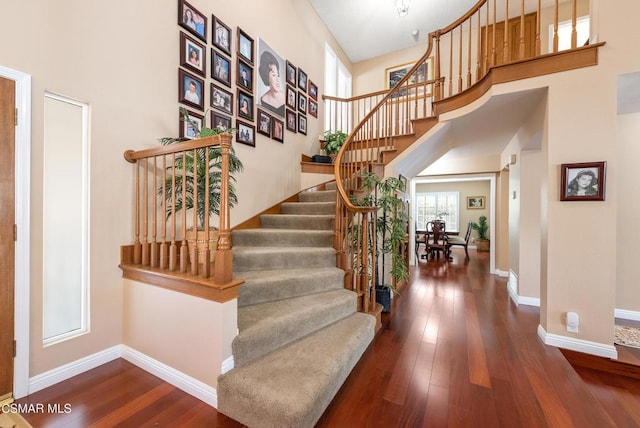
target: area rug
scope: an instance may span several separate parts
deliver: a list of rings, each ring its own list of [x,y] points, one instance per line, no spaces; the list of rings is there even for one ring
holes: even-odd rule
[[[614,343],[620,345],[632,347],[640,348],[640,328],[636,328],[632,327],[615,325],[614,328]]]
[[[16,413],[4,413],[0,412],[0,428],[33,428],[20,414]]]

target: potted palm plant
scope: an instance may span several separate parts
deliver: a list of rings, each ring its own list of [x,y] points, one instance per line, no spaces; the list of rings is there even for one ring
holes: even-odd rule
[[[327,155],[331,157],[332,163],[334,162],[337,154],[342,146],[346,140],[347,134],[341,131],[334,132],[327,130],[324,134],[325,139],[324,144],[324,149]]]
[[[487,236],[488,228],[487,217],[483,215],[479,217],[478,223],[472,221],[471,226],[473,230],[477,231],[478,237],[476,240],[476,247],[477,251],[489,251],[490,247],[490,241]]]
[[[206,239],[205,226],[205,218],[220,214],[220,194],[222,163],[222,150],[220,146],[215,146],[207,149],[199,149],[195,151],[188,151],[180,155],[176,155],[173,165],[167,166],[167,174],[164,185],[158,189],[160,194],[164,193],[167,218],[183,209],[191,211],[194,207],[194,199],[197,212],[197,223],[187,231],[187,240],[189,245],[199,244],[203,247]],[[229,157],[229,204],[232,208],[238,201],[235,186],[236,181],[234,174],[244,169],[232,146]],[[199,127],[189,116],[186,109],[181,108],[182,120],[187,122],[196,132],[196,138],[204,138],[228,132],[232,133],[235,129],[230,129]],[[211,226],[209,236],[209,250],[215,250],[217,246],[217,229]],[[173,144],[188,141],[184,138],[164,137],[159,140],[162,145]],[[203,250],[198,249],[200,263]],[[187,171],[185,178],[183,182],[183,171]],[[175,191],[172,191],[172,183],[175,183]],[[194,187],[194,174],[197,185]],[[208,206],[206,206],[207,196],[208,192]],[[207,190],[207,175],[209,186]],[[193,197],[197,194],[197,200]]]

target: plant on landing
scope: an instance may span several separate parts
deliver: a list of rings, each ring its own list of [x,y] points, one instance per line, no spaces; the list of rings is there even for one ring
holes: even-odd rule
[[[222,168],[222,150],[220,146],[214,146],[207,149],[199,149],[195,151],[191,150],[182,154],[176,154],[172,165],[167,167],[167,176],[163,187],[158,188],[160,194],[164,191],[167,217],[182,210],[183,206],[188,210],[194,208],[194,196],[197,191],[197,230],[204,230],[205,222],[205,216],[218,215],[220,207],[220,192]],[[235,190],[235,179],[234,174],[242,170],[243,166],[232,146],[229,157],[229,204],[232,208],[238,200]],[[190,118],[186,109],[180,108],[182,120],[188,122],[190,126],[197,130],[196,138],[203,138],[228,132],[233,133],[234,129],[209,128],[205,127],[199,128],[195,122]],[[189,141],[183,138],[165,137],[160,139],[160,144],[165,145]],[[175,202],[173,198],[172,185],[175,181]],[[206,194],[208,193],[208,206],[205,210]],[[194,186],[194,168],[197,186]],[[208,192],[206,188],[208,175],[209,185]],[[183,170],[186,174],[183,181]]]
[[[471,223],[472,228],[478,232],[478,236],[477,240],[480,241],[487,241],[488,239],[487,234],[488,228],[487,217],[483,215],[479,217],[478,223],[474,222]]]
[[[326,139],[324,144],[324,148],[327,154],[328,155],[337,154],[347,138],[347,134],[341,131],[332,132],[328,129],[324,134]]]

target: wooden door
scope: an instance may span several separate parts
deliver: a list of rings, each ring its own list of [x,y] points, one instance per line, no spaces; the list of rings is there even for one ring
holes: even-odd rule
[[[509,55],[505,56],[504,52],[505,44],[505,28],[504,21],[495,24],[495,63],[493,59],[493,32],[494,26],[490,24],[487,34],[487,44],[485,44],[485,30],[483,26],[481,33],[482,39],[481,44],[483,51],[487,48],[489,65],[499,65],[505,63],[533,57],[535,53],[536,21],[536,12],[525,15],[524,23],[525,27],[524,38],[524,57],[520,58],[519,52],[520,48],[520,39],[521,17],[509,19],[508,30],[509,40],[508,38]],[[485,57],[484,52],[482,57]]]
[[[14,276],[15,242],[14,228],[15,222],[15,81],[0,78],[0,402],[12,397],[14,367],[13,369],[14,349]]]

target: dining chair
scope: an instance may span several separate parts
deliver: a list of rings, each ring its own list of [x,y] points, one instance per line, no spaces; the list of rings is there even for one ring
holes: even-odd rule
[[[455,246],[460,246],[464,247],[465,252],[466,256],[466,259],[469,259],[468,249],[468,245],[472,229],[472,221],[469,221],[466,232],[464,238],[457,236],[449,236],[448,238],[450,247]]]

